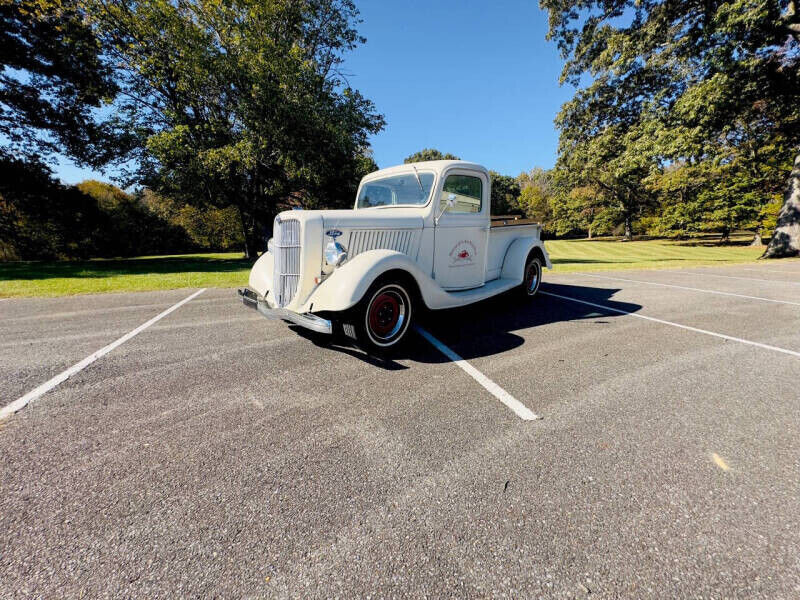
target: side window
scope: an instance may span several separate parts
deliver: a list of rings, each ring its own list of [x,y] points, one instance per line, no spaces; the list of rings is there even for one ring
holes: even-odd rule
[[[461,175],[449,175],[445,181],[440,200],[440,210],[450,213],[480,213],[482,206],[482,182],[480,178],[471,176]]]

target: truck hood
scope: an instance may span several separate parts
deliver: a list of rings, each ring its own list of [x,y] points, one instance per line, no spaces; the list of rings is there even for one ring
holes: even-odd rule
[[[334,210],[312,211],[321,213],[325,229],[381,229],[385,228],[398,229],[419,229],[423,227],[424,221],[419,209],[395,208],[378,209],[372,208],[359,210]]]

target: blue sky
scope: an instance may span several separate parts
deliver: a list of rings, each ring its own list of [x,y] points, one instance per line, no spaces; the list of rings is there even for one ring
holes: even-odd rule
[[[562,64],[555,44],[545,40],[548,19],[535,0],[441,0],[390,2],[383,0],[356,0],[363,20],[360,30],[368,42],[347,56],[343,69],[351,85],[375,102],[378,111],[386,116],[387,128],[371,139],[375,159],[381,168],[401,163],[405,156],[428,146],[483,164],[504,174],[516,175],[535,166],[551,167],[555,161],[558,137],[552,122],[562,103],[571,98],[572,90],[557,83]],[[64,182],[74,183],[90,177],[105,179],[102,175],[79,169],[63,159],[55,171]]]

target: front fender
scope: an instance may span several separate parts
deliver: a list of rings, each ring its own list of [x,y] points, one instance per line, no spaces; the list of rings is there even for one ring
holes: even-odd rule
[[[420,270],[416,263],[406,254],[391,250],[380,249],[361,253],[338,268],[315,289],[303,305],[299,308],[298,312],[342,311],[350,308],[359,302],[376,279],[388,271],[401,270],[406,272],[415,279],[425,303],[430,306],[431,295],[444,293],[429,275]]]
[[[249,287],[254,290],[264,298],[272,288],[274,262],[274,258],[271,252],[267,251],[262,254],[254,264],[249,275]]]

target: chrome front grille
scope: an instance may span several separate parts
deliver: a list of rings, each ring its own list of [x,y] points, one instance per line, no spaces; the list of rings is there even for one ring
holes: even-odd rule
[[[351,234],[348,246],[348,256],[351,258],[365,251],[377,249],[385,249],[394,250],[403,253],[408,254],[411,248],[414,230],[355,230]]]
[[[273,236],[274,266],[273,268],[274,282],[273,294],[277,307],[284,307],[290,303],[296,292],[299,284],[301,272],[301,231],[300,222],[296,219],[284,219],[276,218]]]

